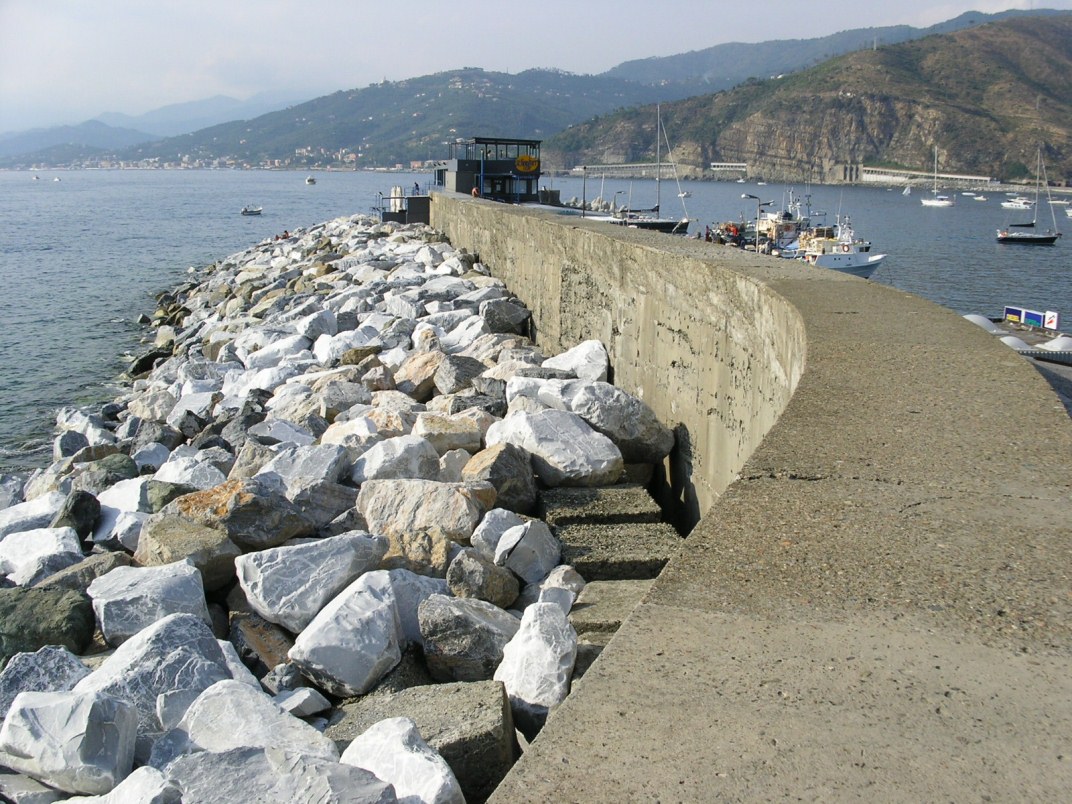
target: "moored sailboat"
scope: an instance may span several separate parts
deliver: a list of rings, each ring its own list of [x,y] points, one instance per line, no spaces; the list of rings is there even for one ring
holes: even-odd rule
[[[1040,147],[1037,153],[1035,199],[1025,207],[1032,210],[1033,216],[1031,222],[1013,223],[997,230],[997,242],[1007,244],[1036,245],[1054,245],[1061,235],[1057,228],[1056,217],[1053,204],[1049,205],[1053,225],[1052,229],[1042,229],[1038,227],[1038,214],[1040,186],[1044,183],[1047,189],[1047,199],[1049,195],[1048,182],[1045,178],[1045,167],[1042,160]]]
[[[948,196],[939,194],[938,189],[938,149],[935,145],[934,152],[934,181],[932,195],[930,198],[925,197],[921,199],[922,205],[930,207],[950,207],[954,205],[953,199]]]

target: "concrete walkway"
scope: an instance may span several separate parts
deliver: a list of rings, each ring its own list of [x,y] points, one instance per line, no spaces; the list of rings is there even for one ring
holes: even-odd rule
[[[707,513],[645,597],[497,791],[492,801],[600,802],[800,799],[826,801],[1066,801],[1072,784],[1072,425],[1057,395],[1027,361],[947,310],[890,288],[825,272],[773,271],[757,257],[720,255],[716,247],[678,243],[675,249],[701,249],[738,270],[760,275],[801,313],[807,328],[807,368],[789,404],[729,489]]]

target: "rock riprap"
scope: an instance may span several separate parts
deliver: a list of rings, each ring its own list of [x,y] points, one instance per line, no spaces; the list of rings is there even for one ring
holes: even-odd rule
[[[359,216],[334,220],[226,257],[159,299],[152,346],[131,364],[128,389],[100,410],[61,410],[51,464],[26,478],[0,476],[0,572],[5,576],[0,621],[4,651],[0,695],[6,716],[0,736],[0,796],[83,794],[117,800],[482,801],[518,753],[515,727],[531,737],[568,692],[578,645],[567,614],[585,582],[562,558],[556,530],[534,516],[542,489],[591,489],[623,482],[630,464],[659,463],[673,446],[673,435],[639,398],[608,384],[609,360],[603,344],[590,340],[549,359],[528,339],[529,310],[480,264],[426,226],[394,226]],[[357,703],[381,715],[339,738]],[[446,739],[467,721],[480,727]]]

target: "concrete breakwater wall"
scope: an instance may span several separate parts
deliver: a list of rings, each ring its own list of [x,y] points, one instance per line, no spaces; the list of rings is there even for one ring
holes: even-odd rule
[[[746,274],[716,271],[706,260],[668,248],[665,236],[580,225],[571,217],[568,224],[504,205],[472,202],[464,198],[437,194],[432,205],[434,226],[487,261],[506,284],[532,308],[537,343],[552,353],[585,339],[600,339],[610,352],[615,384],[644,399],[664,423],[676,428],[678,448],[668,466],[668,496],[661,501],[687,531],[730,483],[786,405],[804,369],[806,356],[804,329],[799,313],[773,290]]]
[[[499,204],[436,195],[432,204],[432,224],[479,257],[530,306],[541,343],[598,336],[607,344],[619,385],[644,397],[666,423],[678,426],[679,451],[669,473],[680,503],[700,520],[653,585],[498,789],[492,801],[764,800],[773,798],[920,800],[1057,800],[1072,784],[1067,745],[1072,729],[1072,481],[1072,424],[1058,397],[1029,362],[947,309],[889,287],[720,247],[537,214]]]

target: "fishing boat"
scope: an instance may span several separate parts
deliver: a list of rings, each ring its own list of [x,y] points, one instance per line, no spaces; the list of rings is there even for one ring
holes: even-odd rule
[[[1045,184],[1048,200],[1049,196],[1048,182],[1045,177],[1045,167],[1041,157],[1041,147],[1037,153],[1035,197],[1028,207],[1033,213],[1032,221],[1028,222],[1012,223],[997,230],[997,242],[1007,244],[1034,245],[1054,245],[1061,235],[1057,228],[1056,216],[1053,205],[1049,205],[1053,225],[1052,229],[1038,227],[1038,212],[1040,187]]]
[[[261,215],[262,211],[262,207],[246,206],[241,209],[240,214],[244,216],[256,216]]]
[[[799,247],[800,258],[811,265],[841,271],[862,278],[869,278],[884,260],[887,255],[872,253],[872,242],[856,237],[848,215],[843,219],[839,216],[837,223],[833,226],[814,227],[800,236]]]
[[[811,195],[807,193],[802,197],[795,195],[793,188],[788,189],[788,199],[784,204],[782,210],[775,212],[761,211],[757,222],[759,235],[771,243],[770,248],[781,251],[792,250],[794,245],[807,230],[812,227],[813,212],[811,206]],[[821,217],[826,213],[813,213]]]
[[[930,207],[950,207],[954,205],[953,199],[948,196],[939,194],[938,189],[938,149],[935,145],[934,152],[934,182],[931,198],[921,198],[922,205]]]

